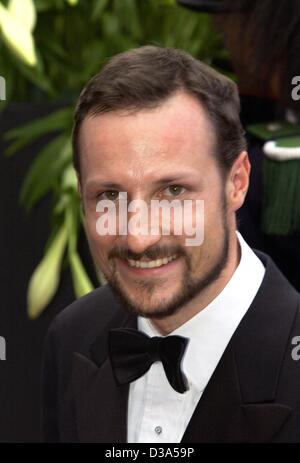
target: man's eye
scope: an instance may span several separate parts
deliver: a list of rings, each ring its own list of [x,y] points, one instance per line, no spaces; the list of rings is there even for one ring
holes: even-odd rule
[[[100,199],[110,200],[114,201],[118,199],[119,195],[119,192],[114,190],[110,190],[103,192],[97,197]]]
[[[165,191],[167,195],[176,196],[178,196],[185,191],[185,188],[180,185],[172,185],[168,187],[163,191]]]

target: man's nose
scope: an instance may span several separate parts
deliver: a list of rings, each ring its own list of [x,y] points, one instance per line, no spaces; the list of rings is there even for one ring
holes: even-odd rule
[[[143,214],[138,214],[138,219],[136,213],[128,212],[128,222],[127,233],[124,237],[127,246],[131,251],[136,253],[141,254],[151,247],[158,243],[161,237],[161,232],[160,227],[155,226],[152,222],[151,211],[149,207],[146,214],[145,209]]]
[[[129,234],[125,237],[127,247],[133,252],[140,254],[144,253],[147,249],[153,246],[158,243],[161,237],[160,235],[135,235],[131,233],[127,233]]]

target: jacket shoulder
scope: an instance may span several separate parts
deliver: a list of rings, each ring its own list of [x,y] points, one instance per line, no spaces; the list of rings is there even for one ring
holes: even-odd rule
[[[123,313],[121,306],[115,299],[112,292],[109,287],[106,285],[96,289],[84,296],[76,300],[60,312],[51,323],[48,332],[46,341],[50,338],[54,338],[58,344],[62,344],[69,347],[83,352],[87,351],[94,338],[103,330],[118,313]]]

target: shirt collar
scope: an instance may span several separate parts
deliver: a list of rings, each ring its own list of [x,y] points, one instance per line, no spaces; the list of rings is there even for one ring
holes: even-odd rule
[[[207,384],[233,334],[250,306],[263,280],[265,269],[262,263],[245,241],[239,232],[236,231],[241,251],[241,258],[236,270],[227,284],[211,303],[189,320],[168,335],[179,335],[190,339],[182,364],[182,368],[188,379],[199,391],[203,391]],[[148,319],[138,316],[138,329],[151,336],[161,336]]]

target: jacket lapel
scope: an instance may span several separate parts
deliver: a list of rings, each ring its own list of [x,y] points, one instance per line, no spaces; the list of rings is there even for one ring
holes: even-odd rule
[[[242,395],[242,387],[236,366],[236,361],[233,349],[229,348],[226,351],[214,373],[203,394],[188,425],[181,442],[183,443],[192,442],[267,442],[271,441],[273,436],[278,432],[288,418],[291,411],[288,406],[274,402],[250,403],[243,402]]]
[[[294,290],[268,257],[261,253],[257,252],[258,257],[262,260],[266,268],[265,276],[261,286],[253,302],[230,341],[197,406],[181,442],[267,442],[273,439],[290,415],[291,409],[287,405],[276,402],[276,397],[279,375],[296,311],[299,298],[298,293]]]
[[[123,443],[127,442],[127,409],[129,389],[129,385],[117,386],[115,382],[107,350],[107,337],[109,329],[122,326],[132,328],[137,328],[137,322],[136,317],[123,313],[119,313],[113,319],[108,328],[103,331],[103,335],[99,336],[92,345],[89,357],[83,355],[75,352],[73,355],[73,370],[71,385],[73,392],[75,402],[77,426],[77,430],[80,442],[90,442]]]

